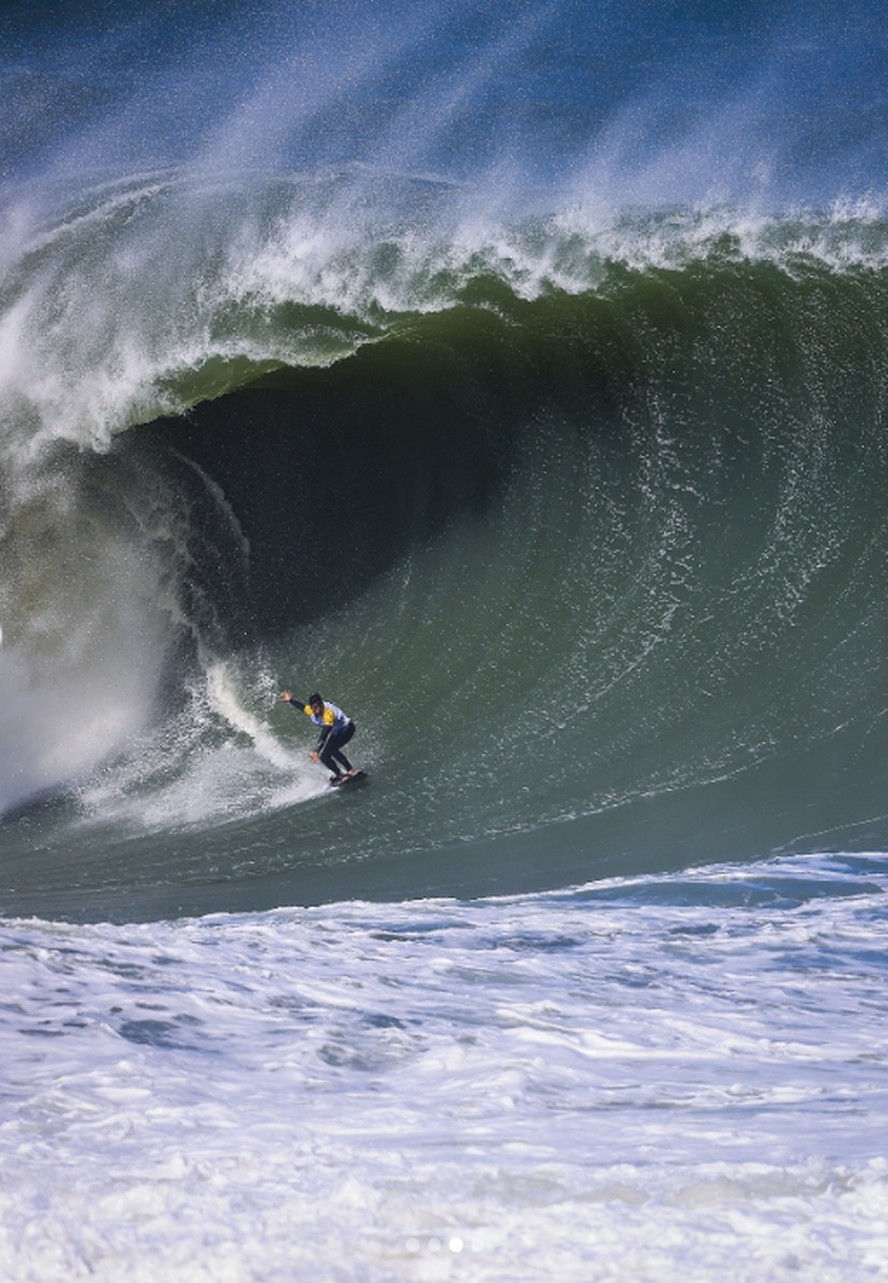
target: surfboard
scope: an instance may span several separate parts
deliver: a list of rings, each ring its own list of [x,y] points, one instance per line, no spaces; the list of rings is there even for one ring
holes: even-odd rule
[[[337,789],[349,788],[369,782],[367,774],[362,769],[352,776],[345,776],[337,782],[329,781],[329,787]]]

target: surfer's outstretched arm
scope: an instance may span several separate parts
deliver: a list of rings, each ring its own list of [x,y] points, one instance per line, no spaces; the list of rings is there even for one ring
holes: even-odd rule
[[[305,710],[307,706],[304,701],[293,696],[289,689],[281,693],[280,699],[284,702],[290,703],[295,708],[301,711]]]

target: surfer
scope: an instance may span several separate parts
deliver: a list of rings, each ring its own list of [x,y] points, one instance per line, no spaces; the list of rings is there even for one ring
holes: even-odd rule
[[[281,700],[303,710],[320,730],[317,748],[310,754],[313,762],[319,761],[332,772],[329,783],[338,785],[346,779],[361,774],[350,763],[342,750],[355,734],[355,724],[337,705],[323,700],[320,694],[314,693],[306,703],[296,698],[288,690],[281,693]]]

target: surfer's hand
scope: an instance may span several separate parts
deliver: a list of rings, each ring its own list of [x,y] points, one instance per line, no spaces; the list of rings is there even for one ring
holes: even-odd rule
[[[285,702],[292,702],[292,695],[290,691],[285,691],[280,694],[280,699]]]
[[[317,751],[313,751],[310,756],[312,762],[317,762],[319,759],[319,754]]]

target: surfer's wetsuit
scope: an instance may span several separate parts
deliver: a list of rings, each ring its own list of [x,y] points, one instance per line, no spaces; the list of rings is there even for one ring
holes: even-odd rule
[[[353,768],[345,755],[341,750],[351,739],[356,729],[354,722],[335,704],[324,701],[322,715],[316,715],[309,704],[291,696],[290,704],[295,708],[301,708],[314,724],[320,728],[317,750],[321,762],[338,778],[341,774],[340,763],[346,772],[351,772]]]

